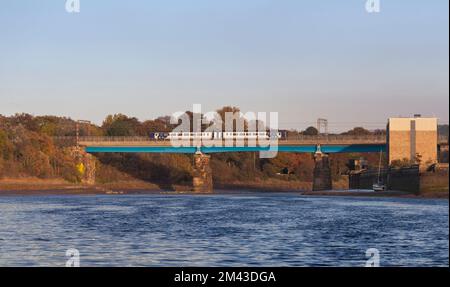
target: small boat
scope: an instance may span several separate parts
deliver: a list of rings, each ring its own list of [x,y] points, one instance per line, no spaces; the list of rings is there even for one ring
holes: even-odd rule
[[[378,178],[377,183],[374,183],[372,187],[373,191],[378,192],[387,190],[386,189],[386,185],[383,184],[381,180],[381,172],[382,156],[382,152],[381,150],[380,155],[378,171]]]
[[[381,191],[385,191],[386,190],[386,186],[384,184],[380,183],[374,183],[372,189],[373,187],[373,191],[377,192]]]

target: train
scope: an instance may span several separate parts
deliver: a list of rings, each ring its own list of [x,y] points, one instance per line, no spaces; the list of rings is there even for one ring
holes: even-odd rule
[[[197,139],[206,140],[250,140],[248,139],[257,140],[270,140],[270,132],[264,131],[266,132],[153,132],[149,135],[151,139],[156,140],[199,140]],[[276,139],[282,139],[287,137],[287,132],[278,131],[275,134]]]

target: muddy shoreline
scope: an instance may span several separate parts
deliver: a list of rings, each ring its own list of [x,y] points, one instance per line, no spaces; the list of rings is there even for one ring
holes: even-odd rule
[[[85,195],[85,196],[100,195],[184,195],[238,194],[273,193],[290,193],[305,196],[345,196],[368,197],[390,197],[413,198],[424,198],[449,199],[449,192],[438,192],[418,194],[413,194],[405,192],[396,191],[374,192],[362,190],[361,191],[353,190],[319,191],[305,191],[286,188],[276,188],[270,187],[262,189],[258,187],[252,188],[248,187],[244,188],[240,186],[235,187],[229,186],[219,188],[210,193],[196,193],[190,190],[189,186],[183,186],[179,187],[175,190],[167,190],[156,188],[109,188],[102,186],[83,186],[77,185],[55,186],[36,186],[29,185],[25,186],[8,186],[8,188],[4,188],[0,185],[0,196],[64,196]]]

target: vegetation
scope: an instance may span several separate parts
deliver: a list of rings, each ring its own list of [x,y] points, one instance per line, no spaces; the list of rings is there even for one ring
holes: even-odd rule
[[[27,114],[18,114],[8,117],[0,116],[0,178],[12,178],[35,177],[43,179],[63,179],[77,184],[81,180],[74,151],[73,143],[62,143],[58,137],[75,136],[77,123],[69,118],[50,116],[34,116]],[[280,153],[275,159],[259,159],[258,154],[252,153],[226,153],[213,155],[211,161],[215,185],[226,186],[233,183],[272,182],[311,182],[314,160],[311,154],[289,154]],[[97,154],[96,180],[100,183],[110,183],[131,180],[139,180],[152,183],[168,189],[173,185],[191,185],[193,156],[180,154],[165,155],[159,154]],[[170,117],[161,117],[154,120],[140,121],[136,118],[120,114],[108,116],[101,126],[87,123],[79,124],[79,135],[100,136],[148,136],[151,132],[172,130],[175,126],[170,123]],[[348,159],[356,159],[364,156],[376,166],[378,155],[347,154],[330,156],[333,179],[338,181],[343,173],[347,172]],[[318,135],[318,130],[312,126],[302,131],[288,131],[292,133],[308,135]],[[355,128],[345,134],[369,134],[372,132],[359,128]],[[228,111],[240,111],[235,107],[224,107],[217,112],[222,115]],[[194,114],[187,113],[192,118]]]
[[[438,134],[441,136],[447,136],[448,138],[449,134],[449,125],[447,124],[445,125],[438,125]]]
[[[18,115],[8,118],[0,117],[0,176],[9,177],[35,176],[41,178],[63,178],[68,181],[75,182],[79,181],[75,168],[75,163],[72,156],[67,148],[60,148],[55,145],[52,139],[49,135],[51,123],[54,119],[49,120],[39,117],[34,118],[28,115]],[[60,120],[64,122],[65,118]]]

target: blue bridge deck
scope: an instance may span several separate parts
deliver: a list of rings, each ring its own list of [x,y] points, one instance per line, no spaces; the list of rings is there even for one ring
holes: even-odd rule
[[[161,146],[86,146],[85,151],[89,153],[178,153],[193,154],[199,150],[195,147],[183,147]],[[386,144],[352,144],[348,145],[321,145],[321,151],[325,153],[356,153],[379,152],[386,152]],[[269,147],[248,147],[244,146],[242,147],[201,147],[200,150],[204,154],[231,152],[254,152],[269,151]],[[281,152],[308,153],[313,153],[317,151],[317,145],[293,145],[291,146],[278,146],[276,151]]]

